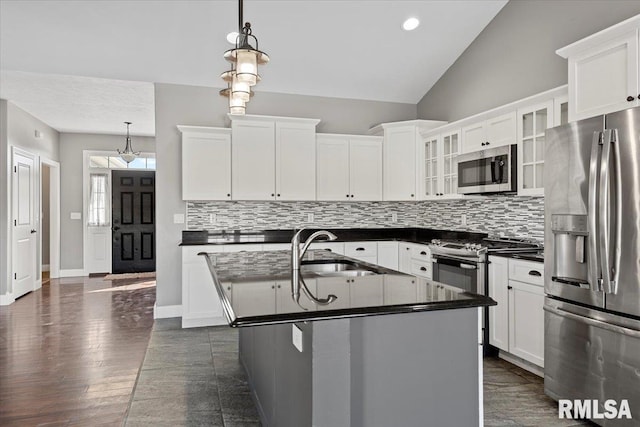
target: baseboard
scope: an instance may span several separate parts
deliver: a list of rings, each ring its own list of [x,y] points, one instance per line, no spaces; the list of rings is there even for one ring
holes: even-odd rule
[[[72,277],[81,277],[85,276],[85,274],[84,269],[61,269],[59,272],[59,278]]]
[[[12,304],[15,300],[12,293],[8,293],[6,294],[0,295],[0,306],[3,306]]]
[[[227,320],[223,317],[214,316],[206,317],[188,317],[182,316],[182,328],[204,327],[207,326],[215,326],[228,325]]]
[[[173,318],[182,316],[182,306],[180,305],[158,306],[157,304],[154,304],[154,319]]]
[[[48,264],[43,264],[42,266],[42,270],[40,271],[48,271],[46,272],[50,271],[50,265]]]
[[[499,358],[500,358],[519,367],[543,378],[544,378],[544,369],[510,353],[505,352],[500,350],[499,354]]]

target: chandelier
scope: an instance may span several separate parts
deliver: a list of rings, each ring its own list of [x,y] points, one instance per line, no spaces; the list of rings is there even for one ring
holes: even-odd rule
[[[133,161],[141,152],[135,152],[132,150],[131,141],[129,130],[129,126],[133,123],[129,122],[123,122],[127,125],[126,143],[124,151],[117,149],[117,151],[120,156],[127,164]]]
[[[256,85],[260,80],[258,73],[258,65],[263,65],[269,62],[269,58],[267,54],[259,50],[258,40],[252,33],[251,24],[247,22],[243,24],[243,0],[239,0],[239,6],[238,35],[237,35],[234,48],[226,51],[224,54],[224,58],[231,63],[231,69],[222,73],[221,77],[227,84],[227,88],[220,91],[221,95],[229,98],[229,110],[231,114],[244,114],[246,109],[246,105],[250,100],[253,95],[252,87]]]

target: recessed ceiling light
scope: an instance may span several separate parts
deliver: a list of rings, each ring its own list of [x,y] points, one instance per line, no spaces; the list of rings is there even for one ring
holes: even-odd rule
[[[415,29],[419,26],[420,22],[419,19],[415,18],[416,17],[411,17],[404,21],[403,25],[402,23],[402,28],[407,31],[411,31]]]
[[[236,40],[239,34],[239,33],[234,31],[227,34],[226,38],[229,43],[234,44],[236,43]]]

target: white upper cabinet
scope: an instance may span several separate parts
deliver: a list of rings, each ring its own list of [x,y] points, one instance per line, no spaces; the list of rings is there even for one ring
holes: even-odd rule
[[[232,116],[232,200],[315,200],[315,127],[320,120],[310,119],[285,118],[262,116]]]
[[[315,169],[316,157],[315,125],[295,123],[286,123],[276,122],[276,200],[315,200],[316,182],[316,173]]]
[[[317,143],[316,181],[317,185],[317,200],[346,201],[344,200],[371,201],[382,200],[382,137],[323,134],[318,134],[316,139]]]
[[[241,121],[233,120],[232,125],[232,134],[233,138],[232,149],[232,196],[234,200],[275,200],[275,121]]]
[[[460,145],[460,129],[448,131],[444,133],[436,135],[427,135],[423,140],[420,155],[423,159],[420,175],[424,178],[420,186],[420,199],[423,200],[449,198],[460,198],[465,196],[457,194],[457,157],[459,153]]]
[[[351,139],[349,143],[350,200],[363,201],[378,201],[382,200],[383,189],[382,188],[383,179],[382,158],[382,138],[378,137],[368,137],[366,138]]]
[[[417,199],[420,177],[419,171],[421,167],[420,163],[419,146],[421,139],[420,131],[427,131],[446,124],[444,121],[413,120],[404,122],[387,123],[380,125],[384,132],[383,153],[383,199],[390,201],[408,201]]]
[[[218,128],[187,126],[178,126],[182,136],[182,200],[231,200],[231,130],[226,128]]]
[[[640,25],[640,15],[638,15],[558,50],[557,54],[568,59],[569,113],[569,122],[633,107],[640,105],[640,97],[639,82],[640,76],[638,60],[639,48],[638,37]]]
[[[521,195],[544,195],[544,168],[545,134],[546,129],[554,126],[553,99],[549,101],[519,109],[517,114],[518,118],[518,193]]]
[[[462,130],[462,152],[466,153],[480,150],[493,148],[516,143],[516,111],[490,118],[483,121],[466,126]]]

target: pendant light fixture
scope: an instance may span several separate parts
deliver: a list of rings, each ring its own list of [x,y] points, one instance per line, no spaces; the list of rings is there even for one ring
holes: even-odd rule
[[[131,141],[129,130],[129,126],[133,123],[129,122],[123,122],[127,125],[126,143],[124,151],[118,149],[117,151],[120,156],[127,164],[131,162],[136,159],[140,152],[135,152],[132,150]]]
[[[239,0],[239,32],[236,38],[235,47],[229,50],[224,53],[224,58],[232,64],[232,69],[221,74],[221,78],[227,83],[228,87],[220,91],[220,94],[229,98],[229,106],[231,114],[245,114],[246,106],[253,94],[251,87],[256,85],[260,80],[258,73],[258,65],[263,65],[269,62],[269,58],[267,54],[259,50],[258,41],[256,37],[252,34],[251,24],[247,22],[243,24],[243,0]]]

